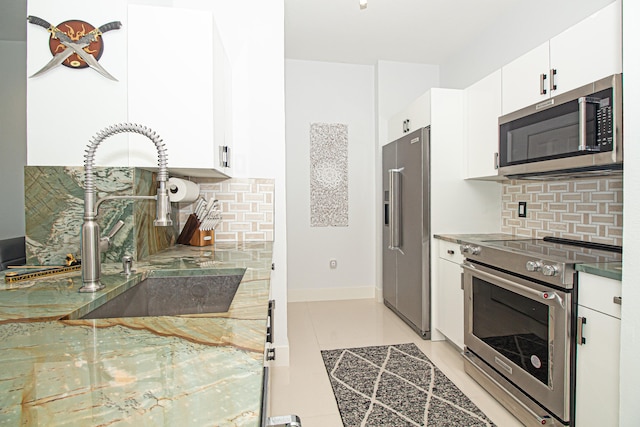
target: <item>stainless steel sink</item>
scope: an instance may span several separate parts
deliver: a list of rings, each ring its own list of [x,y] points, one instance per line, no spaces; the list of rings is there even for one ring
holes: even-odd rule
[[[82,319],[119,318],[124,317],[167,316],[189,314],[214,313],[224,312],[228,311],[243,275],[243,274],[158,277],[147,278],[131,288],[115,297],[99,307],[83,316]]]

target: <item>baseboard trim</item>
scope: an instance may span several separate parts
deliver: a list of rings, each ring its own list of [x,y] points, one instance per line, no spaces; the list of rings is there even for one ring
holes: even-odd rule
[[[382,303],[383,303],[383,292],[382,288],[375,288],[375,297],[377,302]]]
[[[374,287],[354,287],[350,288],[326,288],[304,289],[289,289],[287,294],[288,302],[299,302],[322,301],[338,300],[361,299],[368,299],[376,297],[376,291]]]

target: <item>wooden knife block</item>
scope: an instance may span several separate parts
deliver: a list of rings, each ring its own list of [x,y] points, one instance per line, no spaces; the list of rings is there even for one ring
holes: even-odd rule
[[[209,246],[214,244],[215,238],[215,230],[199,230],[200,223],[195,215],[191,214],[188,218],[176,242],[180,244],[195,246]]]
[[[189,245],[196,246],[208,246],[214,244],[215,236],[214,230],[201,230],[198,228],[192,236],[189,242]]]

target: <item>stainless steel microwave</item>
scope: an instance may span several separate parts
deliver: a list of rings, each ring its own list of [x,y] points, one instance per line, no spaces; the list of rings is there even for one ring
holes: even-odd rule
[[[521,178],[583,177],[593,175],[604,175],[621,172],[623,163],[622,100],[622,74],[616,74],[499,118],[499,175],[514,179]]]

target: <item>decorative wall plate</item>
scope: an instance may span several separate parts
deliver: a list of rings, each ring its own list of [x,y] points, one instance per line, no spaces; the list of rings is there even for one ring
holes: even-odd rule
[[[53,57],[42,69],[35,73],[31,77],[40,75],[61,64],[70,68],[83,68],[90,67],[109,79],[116,81],[118,80],[107,72],[98,62],[103,52],[104,46],[102,35],[108,31],[120,28],[122,24],[118,21],[108,23],[96,28],[84,21],[78,20],[71,20],[65,21],[56,26],[52,25],[44,19],[34,16],[27,17],[28,22],[45,28],[50,34],[49,47]]]
[[[87,22],[79,20],[67,20],[55,26],[68,35],[71,40],[76,42],[89,33],[97,29]],[[97,60],[101,58],[104,47],[102,37],[94,37],[96,38],[87,45],[82,49],[91,55]],[[74,53],[62,62],[62,65],[72,68],[85,68],[89,67],[85,60]],[[53,56],[67,49],[61,42],[59,38],[54,38],[53,33],[49,40],[49,48]]]

